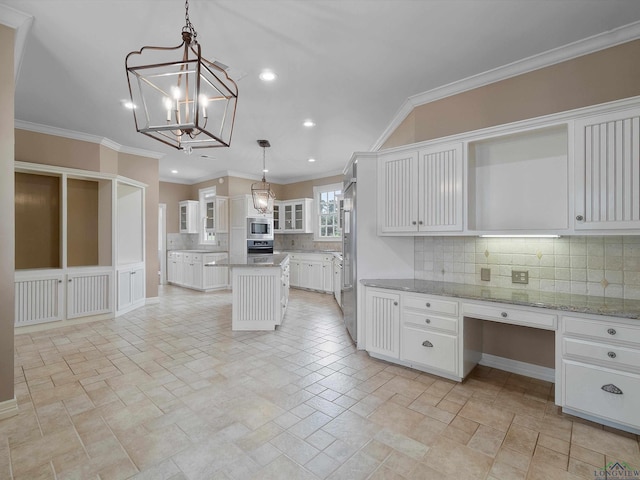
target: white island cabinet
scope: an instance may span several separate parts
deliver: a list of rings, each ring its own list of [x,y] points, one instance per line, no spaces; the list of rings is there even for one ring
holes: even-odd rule
[[[285,254],[255,255],[230,256],[228,260],[206,263],[205,269],[231,268],[232,298],[232,330],[274,330],[276,326],[281,324],[288,305],[289,291],[289,257]]]

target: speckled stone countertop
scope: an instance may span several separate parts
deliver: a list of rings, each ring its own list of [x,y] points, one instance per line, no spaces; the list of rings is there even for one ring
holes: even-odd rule
[[[412,279],[364,279],[360,282],[366,286],[426,294],[454,297],[463,299],[488,301],[530,307],[537,307],[570,312],[612,316],[633,319],[640,319],[640,301],[613,298],[531,290],[521,290],[496,287]]]
[[[243,255],[232,255],[227,258],[203,264],[207,267],[259,267],[280,267],[288,258],[288,254],[247,254]]]
[[[342,252],[333,250],[314,250],[292,249],[281,249],[283,250],[274,251],[274,253],[279,253],[302,254],[306,253],[311,254],[319,254],[338,255],[342,255]]]

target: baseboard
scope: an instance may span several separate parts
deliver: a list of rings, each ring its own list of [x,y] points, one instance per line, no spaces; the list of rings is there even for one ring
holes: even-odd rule
[[[513,373],[522,375],[550,382],[555,384],[555,369],[540,366],[493,355],[483,353],[480,360],[479,364]]]
[[[18,407],[17,402],[15,398],[2,402],[0,402],[0,421],[10,417],[14,416],[18,414]]]

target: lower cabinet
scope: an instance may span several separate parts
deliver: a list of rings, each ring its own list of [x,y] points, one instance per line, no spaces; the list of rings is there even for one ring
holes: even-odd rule
[[[116,315],[120,315],[145,304],[145,269],[144,264],[132,266],[120,267],[116,268],[116,285],[117,302]]]
[[[168,266],[167,271],[169,283],[180,286],[203,291],[227,288],[229,284],[228,271],[228,267],[224,266],[207,267],[205,264],[225,259],[229,256],[226,252],[216,253],[199,253],[184,251],[173,251],[168,253]]]
[[[610,317],[562,316],[557,342],[557,355],[560,366],[559,385],[561,385],[561,401],[564,411],[620,428],[640,433],[640,416],[637,409],[640,404],[640,326],[635,322],[626,323]]]
[[[318,291],[330,293],[334,293],[333,255],[314,253],[290,253],[290,269],[291,274],[290,278],[291,286],[293,287]]]
[[[25,326],[104,314],[110,314],[114,312],[113,274],[113,267],[101,267],[75,268],[66,270],[44,271],[20,271],[15,274],[15,312],[14,323],[16,327]]]
[[[400,359],[400,294],[391,292],[387,290],[368,289],[365,296],[366,338],[366,349],[369,353],[381,355],[387,358]]]

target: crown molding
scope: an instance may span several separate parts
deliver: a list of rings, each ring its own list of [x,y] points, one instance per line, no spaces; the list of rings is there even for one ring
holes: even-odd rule
[[[34,18],[33,16],[7,6],[0,3],[0,23],[16,30],[14,44],[14,80],[17,84],[17,79],[19,74],[28,34],[33,23]]]
[[[405,101],[390,123],[371,147],[371,151],[377,151],[415,108],[422,105],[454,95],[526,73],[566,61],[634,40],[640,38],[640,22],[636,22],[599,34],[532,56],[511,63],[488,71],[453,82],[410,97]]]
[[[75,131],[19,120],[15,120],[15,128],[17,129],[61,137],[101,145],[111,149],[117,152],[141,156],[158,159],[163,157],[166,154],[153,151],[124,146],[107,138]]]

